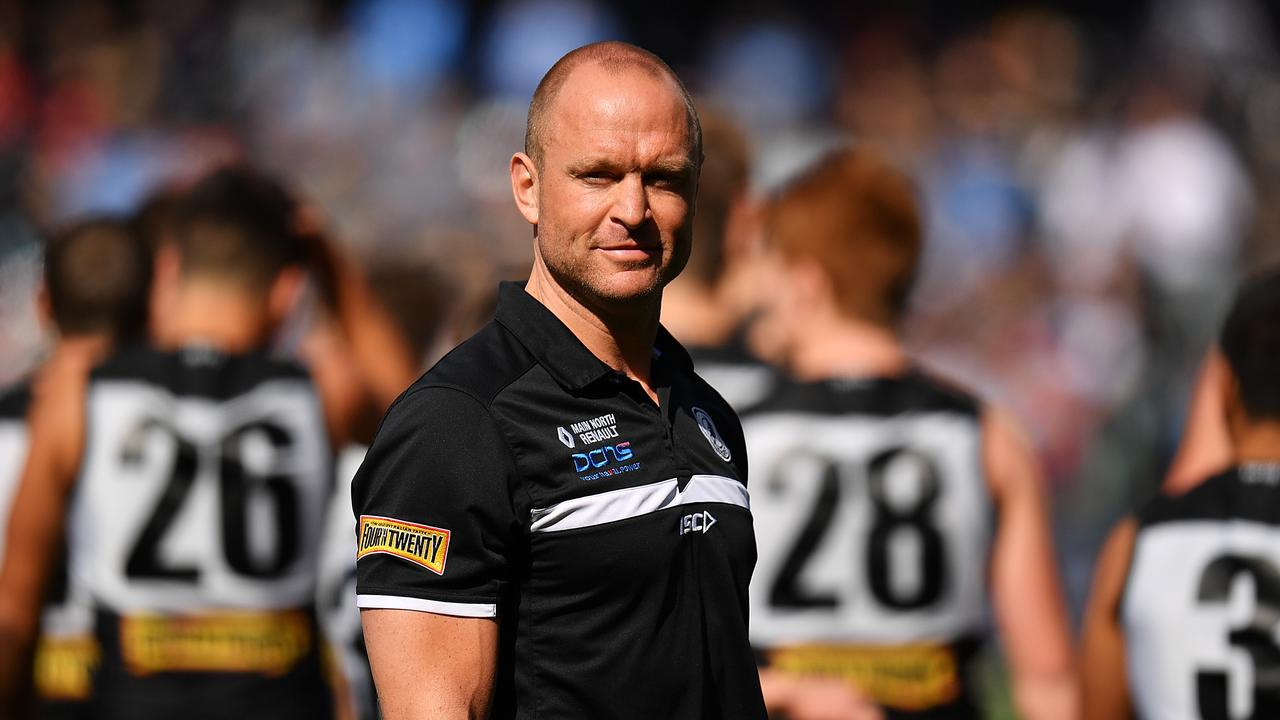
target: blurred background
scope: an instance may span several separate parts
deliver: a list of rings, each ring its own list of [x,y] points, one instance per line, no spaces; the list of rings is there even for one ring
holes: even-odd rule
[[[1280,257],[1280,14],[1255,0],[1175,0],[1115,3],[900,2],[889,12],[870,3],[539,0],[465,3],[448,0],[279,0],[268,3],[215,0],[0,0],[0,383],[18,379],[40,358],[44,344],[33,306],[44,232],[88,213],[133,213],[145,199],[230,159],[246,159],[291,181],[341,241],[371,268],[392,268],[380,289],[428,291],[430,309],[412,318],[431,359],[451,343],[450,327],[484,312],[482,298],[496,279],[527,273],[531,232],[511,205],[505,166],[521,145],[527,102],[540,75],[565,51],[594,40],[619,37],[647,47],[668,60],[703,101],[742,126],[753,152],[752,189],[765,194],[824,148],[848,136],[878,142],[916,176],[928,212],[928,252],[907,331],[911,346],[931,365],[1013,410],[1030,427],[1052,477],[1057,537],[1075,612],[1079,611],[1094,553],[1108,524],[1158,485],[1176,442],[1193,373],[1239,277]]]

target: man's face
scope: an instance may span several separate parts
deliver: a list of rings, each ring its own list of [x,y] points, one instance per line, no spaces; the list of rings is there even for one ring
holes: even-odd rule
[[[611,73],[596,64],[576,68],[550,108],[539,171],[537,232],[539,253],[556,282],[584,302],[607,305],[636,299],[660,297],[660,290],[683,269],[689,257],[697,168],[692,130],[680,92],[670,81],[630,69]]]

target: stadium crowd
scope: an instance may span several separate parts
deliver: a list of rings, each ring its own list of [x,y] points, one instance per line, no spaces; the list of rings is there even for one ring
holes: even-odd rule
[[[1048,475],[1057,548],[1072,614],[1082,613],[1091,569],[1106,529],[1157,490],[1177,444],[1195,376],[1241,277],[1280,258],[1280,18],[1262,2],[1203,0],[967,7],[913,2],[892,11],[818,3],[713,3],[682,11],[688,22],[663,24],[631,4],[559,0],[473,3],[413,0],[164,3],[87,0],[0,3],[0,386],[24,378],[53,346],[36,311],[46,236],[88,217],[132,218],[154,247],[164,243],[181,193],[219,166],[242,162],[280,178],[304,205],[300,214],[360,266],[423,370],[489,319],[497,280],[527,277],[529,229],[512,210],[504,167],[522,141],[529,98],[542,73],[568,49],[604,38],[625,38],[659,53],[686,80],[703,111],[739,129],[750,198],[766,200],[826,151],[850,139],[877,147],[915,180],[922,204],[925,251],[902,327],[904,345],[925,364],[1010,410],[1028,430]],[[277,346],[299,349],[323,310],[324,284],[317,285],[311,307],[284,322]],[[340,546],[330,552],[334,577],[346,572]],[[340,602],[345,576],[326,589]]]

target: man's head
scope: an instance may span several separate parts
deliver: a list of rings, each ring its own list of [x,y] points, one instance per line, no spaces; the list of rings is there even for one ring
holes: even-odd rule
[[[135,340],[145,336],[152,269],[151,252],[126,223],[105,219],[94,219],[72,225],[51,238],[46,249],[41,304],[62,336],[103,336],[115,341]]]
[[[234,286],[243,291],[265,295],[283,270],[304,263],[305,246],[296,228],[296,205],[289,193],[275,180],[247,168],[231,167],[215,171],[193,186],[178,205],[173,223],[173,242],[178,252],[183,279],[197,278]]]
[[[1226,403],[1230,426],[1236,431],[1246,423],[1280,423],[1280,366],[1277,361],[1280,356],[1280,268],[1246,283],[1240,290],[1224,324],[1219,342],[1234,381]]]
[[[841,316],[893,329],[903,316],[922,249],[921,221],[912,181],[870,148],[853,146],[834,151],[782,190],[768,205],[766,221],[767,244],[785,267],[807,269],[810,275],[820,279],[823,292]]]
[[[649,52],[618,41],[580,47],[557,62],[539,84],[530,107],[525,151],[512,157],[511,178],[516,203],[523,216],[536,227],[536,256],[560,287],[587,305],[610,305],[641,297],[659,298],[661,288],[681,271],[689,255],[695,191],[701,158],[701,133],[689,94],[668,66]]]

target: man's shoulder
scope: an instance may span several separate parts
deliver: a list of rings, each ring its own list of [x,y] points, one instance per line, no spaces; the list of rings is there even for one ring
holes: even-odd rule
[[[962,387],[932,374],[914,368],[904,373],[891,375],[824,379],[820,380],[799,380],[779,375],[775,378],[768,392],[760,401],[743,410],[744,415],[778,412],[794,412],[822,415],[863,415],[873,417],[896,418],[911,414],[944,413],[976,417],[982,413],[983,403],[979,398]]]
[[[470,396],[487,408],[500,393],[530,370],[537,362],[513,334],[496,321],[491,321],[476,333],[449,352],[407,390],[402,400],[429,390],[454,390]]]

